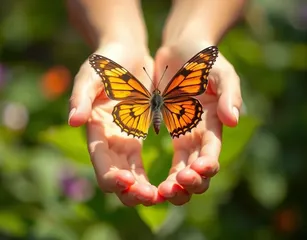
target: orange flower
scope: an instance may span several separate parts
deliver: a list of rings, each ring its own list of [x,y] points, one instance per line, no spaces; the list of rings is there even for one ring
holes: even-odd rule
[[[57,98],[63,94],[69,87],[71,80],[71,74],[69,70],[64,66],[54,66],[49,69],[46,72],[42,77],[41,84],[42,91],[44,95],[47,99],[53,100]]]

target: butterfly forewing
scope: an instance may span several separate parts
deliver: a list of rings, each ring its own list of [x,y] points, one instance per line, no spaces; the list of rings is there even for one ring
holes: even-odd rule
[[[208,78],[209,72],[213,65],[215,61],[218,54],[218,50],[216,46],[212,46],[205,49],[200,52],[193,57],[181,68],[171,80],[165,89],[162,95],[165,99],[174,98],[181,96],[195,96],[204,93],[207,88],[208,84]]]
[[[89,58],[89,61],[91,65],[100,76],[102,78],[104,87],[106,93],[109,98],[115,100],[138,99],[150,98],[150,94],[148,90],[127,70],[118,64],[111,60],[105,57],[96,54],[92,54]]]

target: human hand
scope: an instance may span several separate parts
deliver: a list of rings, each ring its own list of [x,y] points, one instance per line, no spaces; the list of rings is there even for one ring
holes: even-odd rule
[[[239,117],[239,110],[242,103],[239,78],[231,64],[220,53],[210,72],[209,77],[209,86],[206,93],[197,97],[203,105],[204,113],[202,116],[202,120],[192,132],[178,138],[173,139],[174,153],[172,164],[168,178],[158,186],[158,190],[161,195],[175,205],[181,205],[189,201],[193,194],[199,194],[204,192],[208,189],[210,180],[219,170],[219,164],[218,160],[221,149],[222,124],[232,127],[237,125]],[[196,44],[177,45],[162,47],[157,52],[155,64],[155,81],[156,83],[167,65],[169,66],[164,78],[166,80],[161,83],[159,87],[162,91],[170,79],[183,64],[199,51],[209,46],[207,43],[194,43]]]
[[[88,60],[86,60],[76,76],[73,90],[70,102],[70,108],[69,125],[76,127],[87,123],[87,131],[88,147],[92,163],[94,167],[98,183],[103,192],[114,192],[123,203],[128,206],[134,206],[138,204],[149,205],[155,204],[165,200],[158,193],[157,188],[149,183],[143,167],[141,156],[141,151],[142,145],[141,141],[127,136],[121,132],[119,127],[113,122],[112,111],[116,103],[108,98],[104,92],[100,77],[89,64]],[[136,51],[136,47],[125,46],[117,44],[109,44],[97,50],[96,53],[107,57],[124,66],[139,79],[148,79],[142,68],[144,65],[151,76],[153,72],[153,60],[146,51]]]

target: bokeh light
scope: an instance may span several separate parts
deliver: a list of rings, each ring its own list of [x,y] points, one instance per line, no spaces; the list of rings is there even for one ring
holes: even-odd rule
[[[24,129],[27,125],[28,124],[29,116],[28,111],[26,107],[20,103],[16,103],[11,102],[4,104],[2,115],[2,121],[3,125],[12,130],[20,130]]]

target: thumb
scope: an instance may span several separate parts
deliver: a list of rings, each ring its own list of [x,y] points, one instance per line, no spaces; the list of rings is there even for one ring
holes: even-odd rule
[[[68,124],[75,127],[82,125],[86,123],[90,117],[92,108],[92,104],[96,97],[102,90],[102,86],[100,78],[90,66],[89,62],[86,60],[81,67],[78,73],[75,78],[74,85],[71,96],[70,101]]]
[[[219,56],[220,63],[217,68],[214,69],[212,74],[214,83],[216,89],[215,89],[218,99],[217,114],[221,122],[227,126],[232,127],[236,126],[238,124],[240,112],[242,101],[240,85],[240,79],[232,65],[222,56]]]

